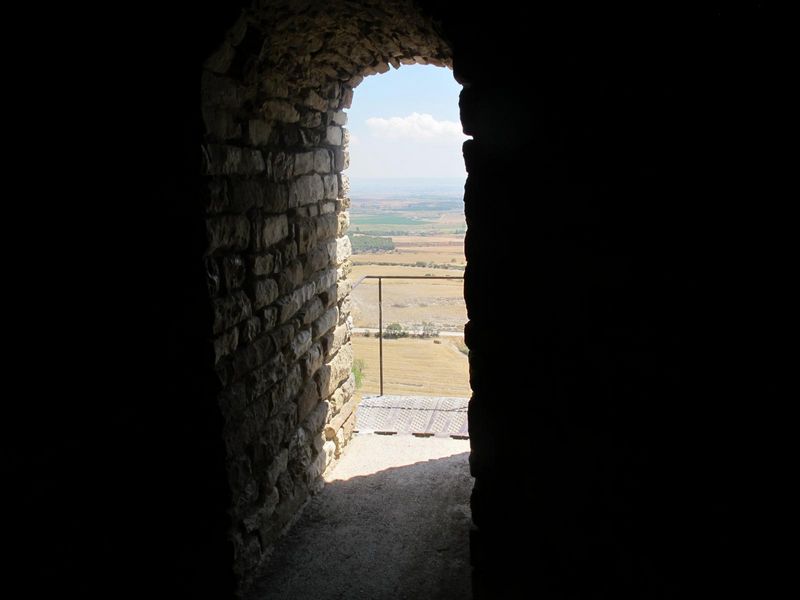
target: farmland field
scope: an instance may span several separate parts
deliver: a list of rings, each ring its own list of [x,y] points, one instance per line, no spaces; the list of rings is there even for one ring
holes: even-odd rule
[[[359,283],[351,293],[353,323],[356,330],[376,330],[378,326],[378,280],[361,278],[367,275],[462,278],[466,264],[463,245],[466,226],[460,189],[456,186],[433,185],[404,193],[393,186],[385,190],[373,183],[370,195],[359,196],[354,184],[349,233],[351,239],[362,240],[352,258],[352,280]],[[406,338],[384,340],[385,394],[470,396],[467,357],[458,349],[463,343],[458,337],[442,336],[434,339]],[[382,287],[383,299],[383,326],[395,325],[408,332],[420,331],[425,328],[456,336],[462,333],[467,319],[462,280],[384,279]],[[353,341],[355,357],[365,360],[363,393],[378,393],[378,339],[354,334]]]
[[[468,364],[466,355],[459,351],[456,338],[427,339],[404,338],[398,339],[384,340],[384,394],[470,397],[471,393],[468,381]],[[377,338],[354,335],[352,340],[355,357],[364,359],[364,377],[362,386],[359,391],[364,395],[379,393],[379,351]]]

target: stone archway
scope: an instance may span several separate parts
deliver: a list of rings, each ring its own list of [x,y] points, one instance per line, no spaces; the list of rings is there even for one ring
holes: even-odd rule
[[[341,0],[336,2],[270,2],[244,11],[216,53],[206,61],[202,79],[203,116],[205,123],[204,166],[208,181],[207,228],[209,242],[206,260],[209,288],[214,307],[214,343],[217,371],[224,387],[219,399],[226,422],[224,435],[232,500],[231,512],[234,568],[245,589],[265,561],[272,543],[288,525],[319,482],[322,472],[339,456],[353,432],[354,410],[349,292],[348,183],[342,172],[348,165],[346,115],[355,87],[367,76],[414,63],[450,66],[450,50],[428,18],[409,0],[367,3]]]

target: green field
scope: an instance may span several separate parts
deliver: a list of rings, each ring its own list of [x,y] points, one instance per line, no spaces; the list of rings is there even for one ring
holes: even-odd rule
[[[398,214],[372,214],[370,215],[351,215],[351,223],[354,225],[417,225],[422,222],[418,219],[414,219]]]

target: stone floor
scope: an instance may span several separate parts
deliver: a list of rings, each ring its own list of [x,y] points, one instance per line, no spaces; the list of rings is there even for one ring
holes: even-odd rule
[[[249,600],[388,599],[468,599],[472,597],[470,577],[468,532],[470,527],[469,497],[472,485],[468,464],[469,440],[418,436],[362,434],[355,435],[344,456],[326,477],[326,488],[310,501],[299,520],[275,549],[265,577],[258,581]]]

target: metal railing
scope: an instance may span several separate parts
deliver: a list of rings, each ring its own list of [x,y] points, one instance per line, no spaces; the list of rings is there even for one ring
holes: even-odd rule
[[[382,316],[382,279],[412,279],[435,280],[463,280],[464,276],[413,276],[391,275],[367,275],[362,277],[355,283],[351,289],[355,289],[365,279],[378,279],[378,306],[379,326],[378,330],[379,336],[379,361],[380,383],[380,396],[384,396],[383,357],[383,339]]]

